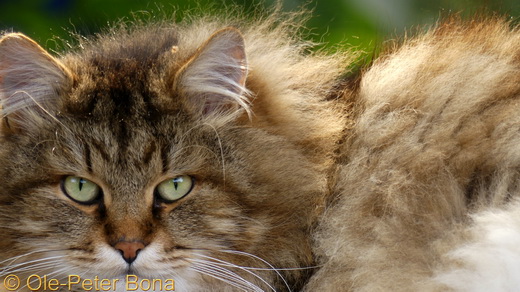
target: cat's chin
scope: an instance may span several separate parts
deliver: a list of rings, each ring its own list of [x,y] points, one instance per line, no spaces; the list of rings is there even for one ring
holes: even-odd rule
[[[105,279],[106,282],[114,283],[111,287],[111,291],[203,291],[204,287],[200,286],[201,280],[198,274],[188,269],[183,268],[164,271],[138,271],[140,270],[129,266],[126,272],[116,276],[108,277],[103,277],[103,275],[97,275],[98,280]]]
[[[141,273],[135,268],[129,267],[125,272],[115,275],[112,273],[104,273],[100,271],[96,273],[89,273],[78,278],[83,283],[87,282],[90,283],[98,283],[97,286],[104,282],[106,287],[110,287],[110,291],[180,291],[173,288],[178,289],[179,287],[194,288],[199,281],[200,280],[195,273],[185,269],[170,270],[167,275],[163,273],[153,273],[149,272]],[[182,288],[182,291],[193,291],[192,289],[188,290]]]

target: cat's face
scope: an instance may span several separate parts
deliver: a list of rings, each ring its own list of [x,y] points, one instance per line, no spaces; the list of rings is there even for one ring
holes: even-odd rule
[[[312,217],[324,188],[324,180],[296,147],[282,138],[251,126],[246,111],[247,64],[242,37],[236,30],[227,29],[217,33],[195,51],[183,52],[183,45],[170,35],[155,44],[138,43],[137,38],[122,44],[69,56],[58,61],[22,35],[6,35],[0,43],[1,90],[4,110],[3,116],[0,157],[0,278],[15,274],[23,280],[34,274],[64,281],[72,274],[84,279],[123,279],[117,289],[124,289],[124,277],[130,273],[142,279],[174,279],[177,291],[244,289],[286,289],[286,285],[298,288],[299,282],[309,270],[274,270],[310,266],[313,262],[309,240]]]

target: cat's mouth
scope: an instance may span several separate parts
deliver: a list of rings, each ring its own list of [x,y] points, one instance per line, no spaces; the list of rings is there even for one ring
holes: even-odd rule
[[[134,275],[139,276],[137,271],[131,266],[133,265],[129,265],[128,269],[127,267],[125,274],[124,272],[124,276],[130,275]]]
[[[122,281],[126,282],[127,281],[135,281],[144,279],[148,279],[152,280],[162,278],[162,277],[157,276],[153,276],[147,273],[140,272],[136,269],[132,267],[128,267],[126,270],[117,275],[108,278],[123,280]]]

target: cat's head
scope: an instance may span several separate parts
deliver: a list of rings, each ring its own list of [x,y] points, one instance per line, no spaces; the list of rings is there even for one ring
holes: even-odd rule
[[[88,44],[87,48],[58,59],[50,55],[34,42],[21,34],[7,34],[0,40],[0,94],[2,106],[0,165],[0,278],[13,273],[24,279],[33,274],[63,280],[72,274],[85,278],[115,279],[132,273],[143,279],[175,279],[178,291],[224,290],[233,287],[246,290],[278,288],[285,289],[287,283],[295,288],[309,270],[275,270],[311,266],[313,262],[309,234],[317,210],[321,205],[327,183],[313,160],[305,156],[305,152],[299,142],[282,135],[275,116],[269,119],[268,106],[262,104],[281,97],[262,97],[262,80],[248,63],[247,46],[241,33],[232,27],[219,30],[202,42],[189,43],[174,29],[137,30],[111,42],[110,37]],[[264,111],[257,117],[252,110],[255,106]]]

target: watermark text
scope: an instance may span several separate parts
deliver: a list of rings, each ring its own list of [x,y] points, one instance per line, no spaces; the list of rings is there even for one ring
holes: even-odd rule
[[[100,278],[96,276],[93,278],[83,278],[78,275],[70,275],[66,278],[55,278],[45,275],[40,275],[34,274],[22,279],[16,275],[12,274],[4,277],[0,284],[8,291],[28,290],[31,291],[71,291],[79,289],[86,291],[115,291],[120,287],[124,287],[126,291],[175,291],[175,281],[172,279],[149,279],[145,278],[141,279],[135,275],[128,275],[123,279],[114,279]]]

